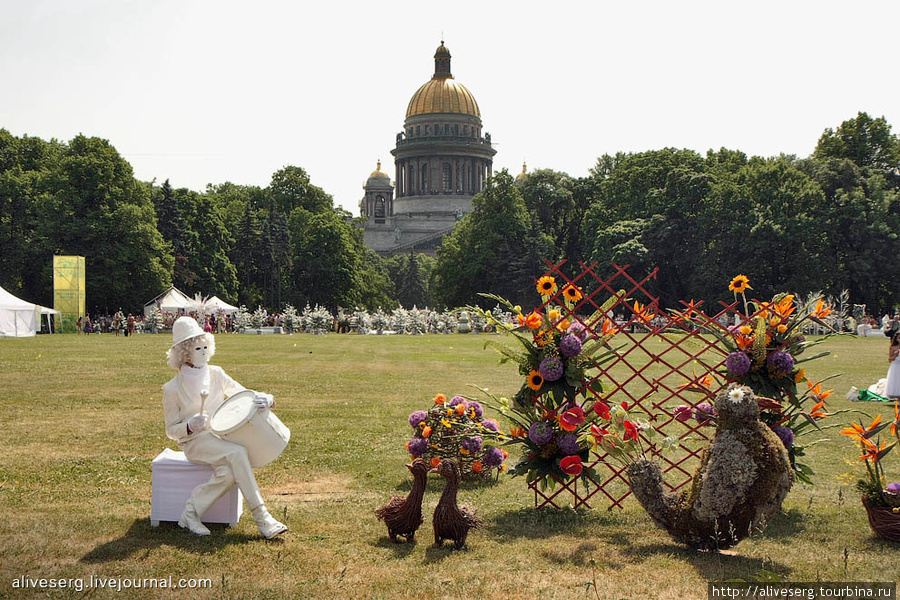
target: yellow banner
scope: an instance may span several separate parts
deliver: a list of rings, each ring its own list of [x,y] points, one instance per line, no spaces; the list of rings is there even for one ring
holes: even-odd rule
[[[86,301],[85,290],[85,258],[81,256],[54,256],[54,308],[61,313],[59,326],[57,331],[63,333],[76,333],[78,320],[84,321]]]

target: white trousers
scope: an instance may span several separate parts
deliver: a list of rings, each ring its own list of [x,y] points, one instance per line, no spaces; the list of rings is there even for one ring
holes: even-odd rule
[[[215,436],[207,430],[196,434],[196,437],[180,445],[187,459],[194,463],[214,466],[214,473],[207,482],[199,485],[192,491],[190,499],[198,515],[202,517],[213,504],[230,490],[236,482],[247,503],[248,507],[252,510],[264,504],[244,446],[223,440]]]

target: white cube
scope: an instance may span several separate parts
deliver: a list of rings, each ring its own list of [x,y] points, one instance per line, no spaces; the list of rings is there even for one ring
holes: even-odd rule
[[[211,466],[195,464],[187,460],[183,452],[179,452],[166,448],[152,462],[151,526],[157,527],[160,521],[178,521],[191,493],[196,486],[209,480],[214,471]],[[237,525],[243,510],[243,497],[236,484],[228,493],[217,501],[202,517],[202,521],[208,523],[226,523],[232,526]]]

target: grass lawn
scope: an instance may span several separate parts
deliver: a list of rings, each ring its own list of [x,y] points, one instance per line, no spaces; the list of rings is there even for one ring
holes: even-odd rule
[[[0,384],[3,414],[0,442],[0,597],[104,598],[108,597],[323,598],[706,598],[707,580],[752,579],[765,570],[791,581],[897,581],[900,577],[900,545],[880,540],[871,533],[857,495],[845,474],[862,474],[855,448],[834,430],[822,434],[829,440],[812,448],[808,462],[817,472],[815,487],[794,486],[781,513],[764,534],[744,541],[728,554],[695,553],[672,542],[630,497],[622,510],[535,510],[524,480],[503,475],[495,485],[463,486],[459,501],[477,508],[485,526],[471,533],[467,552],[431,548],[431,518],[443,481],[431,480],[425,499],[425,520],[415,545],[392,545],[372,509],[410,488],[404,446],[410,431],[405,419],[412,410],[427,408],[434,393],[471,393],[470,382],[508,396],[519,387],[515,366],[497,364],[497,354],[481,347],[487,336],[329,336],[278,336],[218,335],[216,363],[243,385],[275,394],[279,416],[293,432],[286,453],[256,474],[270,511],[290,527],[289,533],[272,542],[261,539],[248,513],[234,530],[214,525],[212,536],[198,538],[170,523],[149,527],[151,461],[164,447],[176,447],[164,434],[160,387],[174,374],[164,363],[170,335],[124,337],[63,335],[0,340]],[[806,365],[812,378],[843,372],[825,386],[834,389],[830,409],[851,407],[888,416],[892,406],[849,403],[843,398],[850,386],[866,387],[887,373],[887,339],[844,337],[827,342],[832,355]],[[11,587],[15,577],[93,577],[212,578],[212,590],[195,592],[86,590],[24,591]]]

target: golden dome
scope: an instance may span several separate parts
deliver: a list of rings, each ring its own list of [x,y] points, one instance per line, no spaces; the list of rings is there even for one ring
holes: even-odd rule
[[[384,173],[381,169],[381,162],[379,159],[377,162],[377,169],[370,174],[369,179],[390,179],[388,174]]]
[[[527,166],[525,162],[523,162],[522,171],[522,172],[517,175],[515,179],[518,181],[523,180],[527,175]]]
[[[418,89],[410,101],[406,114],[407,118],[418,115],[437,113],[452,113],[470,115],[480,117],[480,111],[474,97],[466,87],[451,78],[433,78]]]
[[[439,113],[451,113],[476,116],[480,118],[480,112],[477,103],[472,95],[466,87],[456,81],[451,74],[450,63],[451,55],[442,40],[440,45],[437,49],[434,56],[435,62],[435,72],[432,79],[419,88],[410,101],[406,114],[407,118],[419,115]]]

